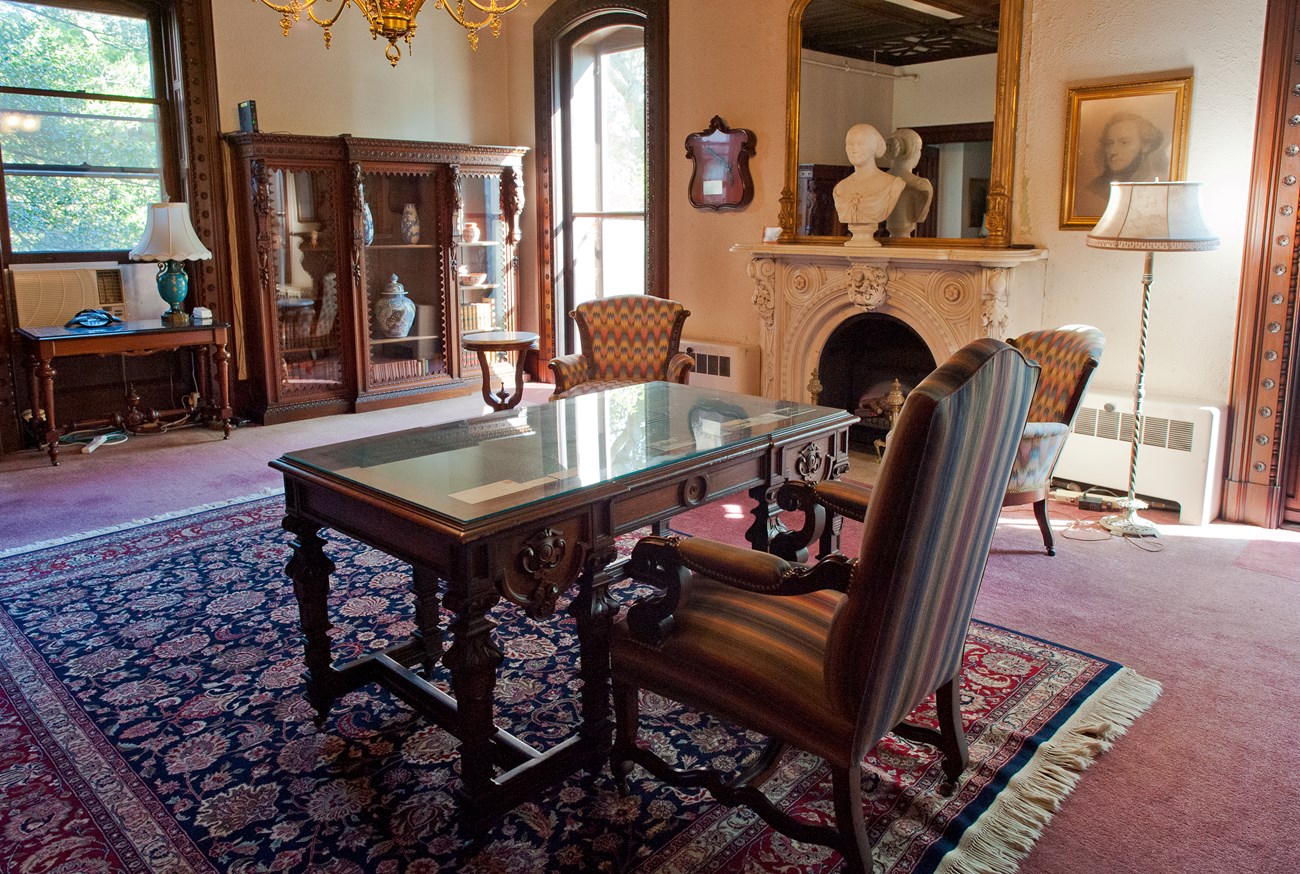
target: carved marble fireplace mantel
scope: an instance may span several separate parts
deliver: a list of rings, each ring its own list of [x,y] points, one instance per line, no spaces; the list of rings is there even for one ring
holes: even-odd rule
[[[813,400],[809,385],[815,383],[821,352],[831,334],[848,319],[863,312],[890,315],[909,325],[927,345],[936,362],[942,362],[967,343],[979,337],[1005,338],[1041,326],[1046,250],[1037,248],[1011,249],[904,247],[852,248],[835,244],[737,244],[731,250],[751,257],[748,271],[756,286],[752,300],[760,321],[761,385],[765,397],[802,401]]]

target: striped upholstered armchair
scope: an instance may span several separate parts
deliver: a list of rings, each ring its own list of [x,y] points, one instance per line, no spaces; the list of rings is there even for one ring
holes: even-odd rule
[[[1033,331],[1023,334],[1009,342],[1041,367],[1041,377],[1031,405],[1028,424],[1022,437],[1004,501],[1004,507],[1032,503],[1048,555],[1055,555],[1054,541],[1047,510],[1047,500],[1054,468],[1068,437],[1083,394],[1104,350],[1105,337],[1098,329],[1084,325],[1069,325],[1057,329]]]
[[[646,537],[634,547],[631,574],[664,590],[663,596],[634,605],[615,625],[610,646],[617,729],[611,763],[616,779],[624,780],[635,762],[674,786],[705,786],[724,804],[746,803],[786,835],[835,847],[844,857],[848,872],[872,870],[871,844],[863,825],[862,758],[889,731],[939,747],[944,775],[954,784],[967,764],[959,691],[964,641],[1005,489],[1034,388],[1037,369],[1006,343],[982,338],[959,351],[911,392],[897,421],[868,510],[858,560],[835,554],[812,566],[792,564],[776,556],[696,538]],[[754,764],[731,782],[713,772],[676,770],[638,743],[638,692],[641,687],[712,713],[771,739]],[[832,772],[836,827],[811,825],[782,814],[757,791],[789,745],[825,758]],[[903,721],[932,693],[936,693],[938,730]]]
[[[552,359],[549,364],[555,378],[552,400],[630,384],[661,380],[686,384],[694,364],[693,356],[678,351],[683,323],[690,314],[680,303],[646,295],[622,295],[581,303],[571,313],[578,330],[582,351]]]

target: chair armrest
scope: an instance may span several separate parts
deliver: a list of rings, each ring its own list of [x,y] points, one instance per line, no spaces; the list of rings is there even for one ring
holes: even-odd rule
[[[683,352],[677,352],[670,360],[667,368],[666,381],[687,384],[691,373],[695,366],[695,359],[693,355]]]
[[[553,398],[586,381],[588,377],[588,362],[581,353],[574,353],[554,358],[549,362],[549,366],[555,377],[555,388],[551,397]]]
[[[778,497],[783,509],[808,511],[810,507],[821,506],[862,523],[865,519],[872,491],[870,486],[852,484],[836,480],[830,480],[816,483],[791,480],[779,490]]]
[[[1018,447],[1007,490],[1009,494],[1035,491],[1045,486],[1051,476],[1056,462],[1070,432],[1069,425],[1057,422],[1028,422],[1025,427]]]
[[[699,538],[648,536],[639,541],[633,551],[628,568],[629,576],[663,589],[665,594],[630,607],[627,616],[628,628],[634,638],[649,645],[659,645],[671,633],[673,622],[672,614],[686,602],[694,575],[700,575],[730,586],[759,594],[778,595],[796,595],[824,589],[847,591],[852,571],[858,560],[838,555],[830,556],[813,566],[793,564],[770,554]]]

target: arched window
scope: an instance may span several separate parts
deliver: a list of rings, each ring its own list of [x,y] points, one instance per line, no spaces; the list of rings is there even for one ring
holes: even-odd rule
[[[667,4],[650,0],[628,0],[613,3],[596,0],[558,0],[539,20],[534,31],[537,162],[539,197],[542,359],[577,350],[569,312],[578,302],[616,294],[641,293],[666,296],[666,168]]]

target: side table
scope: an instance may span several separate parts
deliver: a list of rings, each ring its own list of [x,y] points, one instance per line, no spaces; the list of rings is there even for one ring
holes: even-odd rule
[[[157,319],[122,322],[101,328],[71,328],[59,326],[19,328],[17,334],[27,358],[32,411],[35,423],[44,427],[43,436],[52,465],[58,465],[58,442],[62,432],[54,408],[54,359],[78,355],[142,354],[193,347],[205,348],[195,358],[201,405],[190,412],[193,416],[221,423],[225,439],[230,435],[232,410],[229,402],[227,335],[228,324],[209,322],[180,326],[167,325]],[[125,416],[118,416],[129,429],[152,418],[137,409],[137,398],[128,398],[129,408]],[[209,370],[209,356],[215,372]]]
[[[466,333],[461,338],[463,349],[477,353],[483,377],[482,395],[486,403],[497,411],[513,408],[521,401],[524,380],[525,354],[528,349],[535,348],[540,335],[529,332],[492,330]],[[513,395],[508,392],[504,383],[495,397],[490,386],[492,374],[488,358],[488,352],[517,352],[515,385]]]

